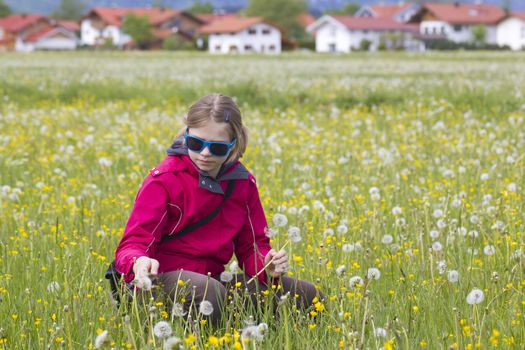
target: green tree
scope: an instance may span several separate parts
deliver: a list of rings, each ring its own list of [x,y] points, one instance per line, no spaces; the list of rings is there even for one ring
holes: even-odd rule
[[[133,38],[137,45],[141,49],[145,49],[148,42],[153,38],[153,34],[151,25],[147,16],[140,16],[132,13],[125,15],[122,26],[122,30]]]
[[[57,9],[53,12],[51,16],[55,18],[65,19],[70,20],[79,20],[83,13],[85,8],[85,4],[80,0],[61,0],[60,4]]]
[[[12,11],[11,11],[10,7],[6,4],[5,4],[3,0],[0,0],[0,17],[5,17],[11,14]]]
[[[307,10],[308,6],[305,0],[289,0],[285,1],[279,0],[249,0],[245,13],[250,16],[261,16],[270,21],[278,25],[282,28],[286,29],[288,36],[292,39],[297,40],[301,40],[308,35],[302,25],[299,22],[297,18],[300,13]]]
[[[206,1],[207,2],[195,1],[192,6],[186,9],[186,11],[191,13],[192,14],[196,15],[197,14],[202,14],[213,13],[214,9],[214,7],[210,2]]]
[[[342,7],[338,9],[327,9],[324,13],[324,14],[333,15],[347,15],[349,16],[354,15],[361,6],[360,4],[351,2],[346,4]]]
[[[477,25],[472,27],[472,33],[474,41],[475,44],[480,45],[485,44],[485,42],[487,31],[486,27],[483,25]]]

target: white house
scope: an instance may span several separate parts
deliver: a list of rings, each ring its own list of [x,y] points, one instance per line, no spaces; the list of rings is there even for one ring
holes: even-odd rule
[[[457,2],[453,4],[431,3],[426,4],[411,18],[410,22],[416,23],[420,23],[420,33],[423,39],[446,39],[458,43],[474,42],[473,28],[477,26],[481,26],[485,27],[485,42],[489,44],[497,44],[497,25],[505,16],[505,12],[496,5],[479,3],[475,4],[461,4]]]
[[[147,17],[149,22],[152,27],[154,37],[151,46],[159,46],[159,41],[166,39],[168,33],[172,33],[185,41],[190,41],[195,38],[199,27],[204,23],[200,19],[184,11],[179,11],[162,8],[124,8],[94,7],[87,14],[82,17],[80,26],[81,38],[81,44],[90,46],[97,45],[101,45],[109,41],[112,44],[120,48],[132,42],[132,38],[122,30],[123,21],[126,16],[130,14]]]
[[[57,21],[42,15],[34,14],[30,15],[22,14],[15,14],[0,19],[0,50],[11,50],[27,52],[39,49],[56,50],[71,50],[76,48],[78,41],[75,28],[72,28],[71,23]]]
[[[525,12],[521,12],[519,13],[513,13],[504,19],[498,24],[497,31],[497,44],[501,46],[507,45],[513,50],[525,50]]]
[[[397,22],[406,23],[421,7],[421,5],[414,3],[406,3],[402,1],[395,4],[384,4],[366,5],[361,7],[354,15],[356,17],[367,17],[382,18],[391,19]]]
[[[79,40],[74,32],[61,26],[50,28],[48,28],[31,36],[24,38],[17,38],[16,45],[16,51],[22,51],[47,50],[75,50],[79,41]]]
[[[348,52],[358,49],[378,50],[382,44],[386,48],[400,47],[408,50],[415,51],[421,49],[421,45],[416,36],[418,32],[418,25],[401,23],[390,19],[369,17],[341,16],[336,16],[324,15],[311,25],[307,27],[307,31],[316,33],[316,52]]]
[[[200,33],[208,35],[208,47],[210,53],[247,53],[251,52],[266,53],[281,53],[281,32],[279,28],[261,17],[227,17],[227,18],[216,20],[201,28]]]

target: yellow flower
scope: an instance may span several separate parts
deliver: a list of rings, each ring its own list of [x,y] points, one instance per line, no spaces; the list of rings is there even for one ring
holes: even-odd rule
[[[208,343],[212,345],[213,346],[218,346],[219,344],[219,339],[215,336],[209,336],[208,341]]]

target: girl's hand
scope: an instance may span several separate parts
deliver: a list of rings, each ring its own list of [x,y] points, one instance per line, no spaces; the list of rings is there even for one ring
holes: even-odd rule
[[[133,267],[133,271],[135,275],[135,279],[140,282],[151,275],[158,275],[159,263],[156,259],[152,259],[145,256],[137,258]]]
[[[267,269],[268,274],[272,277],[278,277],[287,272],[288,270],[288,253],[283,249],[277,252],[272,248],[265,257],[264,264],[266,266],[268,266]]]

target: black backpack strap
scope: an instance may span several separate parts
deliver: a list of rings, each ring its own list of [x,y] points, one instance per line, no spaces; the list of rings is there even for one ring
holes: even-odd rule
[[[163,235],[159,243],[160,244],[166,241],[174,239],[182,236],[190,232],[212,220],[220,211],[224,205],[226,201],[231,195],[233,191],[235,183],[235,180],[230,180],[227,187],[224,197],[220,204],[208,215],[202,219],[197,222],[192,224],[185,227],[179,231],[170,235]]]

